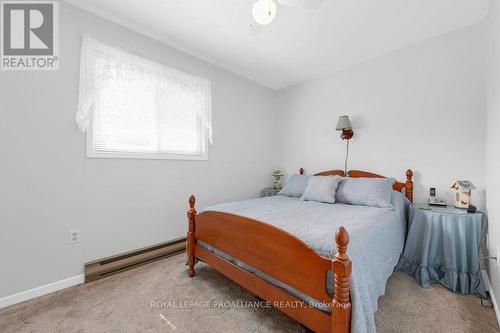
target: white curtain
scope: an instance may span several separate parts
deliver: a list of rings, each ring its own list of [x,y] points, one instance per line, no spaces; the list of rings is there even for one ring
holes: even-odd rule
[[[180,71],[132,54],[117,48],[107,45],[84,34],[81,53],[79,100],[78,110],[76,116],[76,121],[81,132],[85,132],[90,124],[91,118],[99,100],[99,95],[112,81],[116,82],[117,80],[149,82],[152,87],[161,87],[166,89],[156,89],[155,94],[160,90],[166,93],[174,91],[191,97],[195,104],[195,109],[203,125],[207,129],[209,142],[213,145],[212,128],[211,84],[208,80],[196,77]]]

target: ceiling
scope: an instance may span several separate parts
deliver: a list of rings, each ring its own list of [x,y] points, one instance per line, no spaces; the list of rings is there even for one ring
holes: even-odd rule
[[[278,90],[292,85],[336,72],[397,49],[449,32],[484,21],[487,16],[490,0],[295,0],[296,6],[279,6],[277,16],[270,26],[270,32],[265,29],[259,33],[250,27],[252,0],[66,0],[73,4],[161,41],[270,88]]]

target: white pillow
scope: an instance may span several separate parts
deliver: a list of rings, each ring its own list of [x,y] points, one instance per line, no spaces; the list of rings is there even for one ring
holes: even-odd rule
[[[308,183],[310,177],[308,176],[296,174],[292,174],[288,181],[285,185],[284,187],[278,194],[287,196],[296,197],[301,197],[304,193]]]
[[[305,191],[304,195],[302,195],[301,200],[322,202],[327,203],[335,203],[335,194],[340,182],[343,177],[337,176],[314,176],[310,178],[308,184]]]
[[[354,205],[388,208],[392,208],[392,199],[393,185],[395,182],[395,178],[344,178],[337,190],[336,197],[336,202]]]

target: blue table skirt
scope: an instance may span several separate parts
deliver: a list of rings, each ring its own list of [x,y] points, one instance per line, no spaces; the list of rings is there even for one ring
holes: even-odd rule
[[[423,288],[428,288],[433,283],[438,282],[453,291],[465,294],[471,294],[478,293],[486,297],[485,287],[482,275],[479,269],[480,245],[483,218],[482,214],[460,214],[438,213],[413,207],[409,211],[411,224],[409,228],[408,236],[403,255],[395,270],[413,275]]]

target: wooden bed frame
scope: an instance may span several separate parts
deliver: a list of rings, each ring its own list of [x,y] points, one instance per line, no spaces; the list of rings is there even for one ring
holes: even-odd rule
[[[194,267],[197,258],[209,265],[299,322],[314,332],[349,333],[351,316],[350,287],[349,281],[352,265],[346,253],[349,240],[348,232],[341,226],[337,231],[335,237],[337,252],[333,259],[321,256],[298,238],[285,231],[263,222],[242,216],[214,211],[207,211],[197,214],[195,207],[195,198],[192,194],[189,199],[187,246],[189,278],[195,275]],[[313,307],[280,288],[264,280],[197,244],[198,240],[214,247],[313,298],[331,306],[332,312],[325,312]],[[405,188],[405,195],[411,202],[413,198],[413,171],[407,170],[405,183],[398,182],[394,183],[394,189],[401,192]],[[334,295],[332,300],[325,287],[326,275],[329,270],[334,272]],[[347,176],[352,177],[384,178],[383,176],[363,171],[351,170]],[[344,175],[342,170],[329,170],[314,175]],[[305,173],[301,167],[300,174]]]

